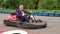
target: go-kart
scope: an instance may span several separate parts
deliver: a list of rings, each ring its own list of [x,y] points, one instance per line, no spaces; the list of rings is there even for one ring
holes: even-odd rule
[[[31,29],[42,28],[48,27],[47,26],[47,22],[45,21],[40,20],[39,18],[37,21],[33,15],[34,19],[33,21],[32,19],[32,23],[25,22],[19,21],[20,22],[12,21],[11,21],[7,19],[6,19],[2,22],[7,26],[14,26],[22,28]]]

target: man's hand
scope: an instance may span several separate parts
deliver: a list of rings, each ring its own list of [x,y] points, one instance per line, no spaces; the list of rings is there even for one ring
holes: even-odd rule
[[[23,13],[22,16],[25,16],[27,14]]]

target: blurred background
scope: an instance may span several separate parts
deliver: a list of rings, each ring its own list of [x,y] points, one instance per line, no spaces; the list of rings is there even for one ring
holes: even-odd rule
[[[41,12],[45,12],[52,13],[50,12],[55,13],[60,13],[60,0],[0,0],[0,13],[5,12],[15,12],[15,11],[21,3],[22,4],[24,5],[26,10],[31,10],[33,12],[37,13]]]

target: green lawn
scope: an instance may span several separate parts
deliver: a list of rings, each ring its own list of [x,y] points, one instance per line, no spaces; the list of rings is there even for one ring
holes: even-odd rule
[[[42,12],[58,12],[59,14],[60,10],[29,10],[27,11],[37,12],[35,13]],[[4,9],[6,10],[0,10],[0,12],[16,12],[16,10]]]

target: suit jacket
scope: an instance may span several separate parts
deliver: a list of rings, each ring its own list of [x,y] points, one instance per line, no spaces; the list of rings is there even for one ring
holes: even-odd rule
[[[22,17],[22,13],[18,8],[16,11],[16,15],[20,17]],[[28,13],[29,12],[24,10],[23,9],[24,13]]]

